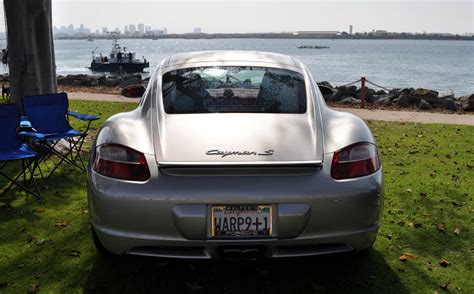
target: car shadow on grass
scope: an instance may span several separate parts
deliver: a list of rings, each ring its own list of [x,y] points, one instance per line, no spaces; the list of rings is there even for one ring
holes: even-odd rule
[[[250,262],[196,261],[189,261],[136,257],[129,256],[105,258],[97,255],[90,272],[83,293],[238,293],[319,293],[323,292],[350,293],[364,292],[375,293],[409,293],[378,251],[372,249],[358,255],[348,254],[309,258],[271,260]]]

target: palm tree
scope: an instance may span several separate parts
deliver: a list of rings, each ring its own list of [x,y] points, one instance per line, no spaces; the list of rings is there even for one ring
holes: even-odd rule
[[[8,46],[10,79],[11,101],[20,105],[21,97],[25,95],[36,95],[57,92],[57,86],[54,49],[52,30],[52,7],[51,0],[4,0],[4,6],[6,18],[7,30],[7,42]]]

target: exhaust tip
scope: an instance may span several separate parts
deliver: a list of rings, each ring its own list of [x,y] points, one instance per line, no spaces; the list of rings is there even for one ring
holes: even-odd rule
[[[263,252],[259,249],[247,249],[242,251],[242,259],[251,261],[256,260],[262,257],[263,257]]]
[[[254,261],[258,259],[263,258],[264,254],[264,252],[263,248],[222,248],[222,258],[228,261]]]
[[[223,251],[223,256],[225,260],[230,261],[237,261],[242,259],[242,251],[238,249],[226,249],[224,250]]]

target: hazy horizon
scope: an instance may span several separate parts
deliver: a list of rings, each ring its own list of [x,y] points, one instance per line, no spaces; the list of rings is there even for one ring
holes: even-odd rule
[[[450,1],[427,1],[423,0],[413,1],[404,0],[362,1],[349,0],[343,1],[312,0],[291,2],[287,1],[242,1],[236,2],[232,0],[210,1],[168,1],[156,0],[152,1],[110,0],[95,1],[87,0],[53,0],[53,25],[58,27],[72,24],[77,28],[81,23],[94,31],[107,26],[111,31],[118,27],[122,32],[125,25],[143,23],[155,29],[166,27],[169,33],[190,33],[194,27],[200,27],[204,33],[241,33],[321,30],[348,31],[351,23],[354,27],[354,32],[368,32],[374,30],[385,30],[395,32],[415,32],[463,34],[474,32],[474,2],[468,0]]]

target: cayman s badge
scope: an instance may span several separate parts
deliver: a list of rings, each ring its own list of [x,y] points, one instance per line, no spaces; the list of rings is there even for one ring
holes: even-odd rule
[[[265,150],[265,151],[261,153],[254,151],[223,151],[216,149],[212,150],[206,151],[206,155],[215,156],[219,156],[223,158],[229,156],[270,156],[274,154],[274,150]]]

